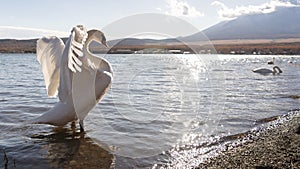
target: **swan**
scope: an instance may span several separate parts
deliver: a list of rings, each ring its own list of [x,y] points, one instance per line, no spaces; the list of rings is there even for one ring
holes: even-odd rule
[[[267,62],[267,64],[274,64],[275,62],[275,57],[273,57],[272,60]]]
[[[90,53],[89,46],[92,41],[95,41],[102,44],[107,47],[105,35],[100,31],[95,29],[87,31],[85,27],[81,25],[78,25],[72,29],[71,34],[65,44],[63,42],[59,37],[43,37],[37,41],[37,60],[41,65],[46,87],[47,93],[49,97],[54,97],[58,95],[59,100],[51,109],[32,121],[32,123],[45,124],[49,124],[57,126],[61,126],[79,119],[80,131],[84,131],[83,121],[89,112],[103,97],[110,87],[113,79],[113,71],[109,62],[103,58]]]
[[[259,68],[252,70],[254,73],[267,74],[273,73],[272,74],[278,73],[276,74],[282,73],[282,71],[278,66],[274,66],[273,69],[273,70],[265,68]]]

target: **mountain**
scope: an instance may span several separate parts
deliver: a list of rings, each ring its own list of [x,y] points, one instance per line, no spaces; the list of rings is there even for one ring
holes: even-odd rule
[[[176,43],[180,43],[180,41],[179,40],[175,38],[165,39],[147,39],[129,38],[125,38],[123,39],[119,39],[108,41],[108,45],[111,46],[137,46],[148,45],[161,44]]]
[[[207,40],[206,36],[211,40],[231,40],[236,44],[230,46],[231,41],[222,42],[223,47],[219,47],[219,53],[227,53],[231,51],[235,51],[240,50],[238,46],[240,42],[234,40],[254,40],[256,44],[260,40],[267,40],[267,42],[263,42],[266,46],[260,51],[270,51],[270,48],[274,48],[272,53],[284,53],[299,54],[300,52],[299,41],[295,41],[296,39],[292,42],[280,40],[291,40],[289,38],[300,38],[300,7],[277,7],[276,11],[271,13],[246,15],[237,18],[232,20],[224,21],[205,30],[189,36],[170,39],[145,39],[127,38],[108,41],[108,45],[116,50],[121,49],[126,49],[134,51],[141,50],[147,48],[183,49],[187,49],[186,43]],[[33,40],[22,40],[6,39],[0,40],[0,52],[35,52],[36,41],[35,36],[40,37],[51,34],[58,34],[59,32],[41,30],[24,28],[4,27],[0,27],[0,37],[9,34],[17,36],[16,39],[22,39],[24,34],[33,36]],[[249,49],[250,53],[258,48],[258,45],[250,46],[249,45],[244,48]],[[100,48],[99,50],[96,44],[92,44],[92,48],[101,52],[108,50],[106,49]],[[284,47],[284,52],[278,52],[279,47],[282,51]],[[65,36],[62,32],[61,36],[67,37],[67,32]],[[286,45],[285,47],[279,46],[277,44]],[[181,43],[183,41],[185,44]]]
[[[203,33],[211,40],[219,40],[242,39],[270,39],[293,38],[300,38],[300,7],[277,7],[276,11],[271,13],[246,15],[241,16],[233,20],[225,21],[219,23],[203,31],[183,38],[184,41],[196,41],[203,40]]]

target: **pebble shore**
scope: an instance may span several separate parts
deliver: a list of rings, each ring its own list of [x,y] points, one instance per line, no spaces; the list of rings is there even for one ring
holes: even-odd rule
[[[197,168],[202,169],[207,168],[211,169],[236,168],[247,169],[245,168],[254,169],[300,169],[300,113],[298,113],[281,123],[271,128],[261,132],[259,138],[254,141],[250,141],[247,143],[229,150],[221,153],[217,156],[202,164]]]

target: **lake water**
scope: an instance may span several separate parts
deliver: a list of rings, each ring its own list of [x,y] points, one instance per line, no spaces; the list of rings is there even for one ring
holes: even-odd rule
[[[80,134],[77,123],[77,128],[69,124],[63,127],[56,127],[49,125],[34,125],[25,122],[37,117],[48,110],[57,102],[58,98],[47,98],[42,72],[34,54],[0,54],[0,132],[0,167],[7,165],[2,158],[5,154],[8,159],[8,168],[67,168],[71,167],[98,168],[105,168],[112,167],[119,168],[194,167],[224,147],[222,139],[249,131],[263,126],[267,118],[287,114],[299,109],[299,99],[295,99],[300,95],[300,60],[299,56],[259,56],[215,55],[103,55],[106,59],[110,61],[114,70],[114,81],[111,89],[101,102],[90,112],[85,120],[86,134]],[[273,68],[266,62],[276,57],[275,62],[284,72],[279,75],[264,75],[253,73],[252,69],[260,67]]]

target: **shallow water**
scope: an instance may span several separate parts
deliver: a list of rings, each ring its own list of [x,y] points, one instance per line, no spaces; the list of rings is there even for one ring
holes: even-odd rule
[[[202,55],[105,55],[104,57],[111,62],[114,70],[114,81],[111,89],[101,102],[90,112],[85,121],[86,134],[80,134],[77,128],[69,124],[63,127],[55,127],[48,125],[33,125],[25,122],[38,116],[52,107],[57,99],[47,97],[41,70],[34,54],[0,54],[0,127],[1,131],[0,140],[1,156],[5,154],[8,158],[8,167],[35,168],[62,168],[73,167],[96,168],[112,166],[116,168],[146,168],[158,166],[173,167],[196,166],[206,158],[213,155],[214,150],[219,148],[219,138],[242,133],[262,125],[262,119],[285,114],[299,108],[299,100],[296,96],[300,95],[300,64],[300,58],[296,56],[276,56],[275,64],[279,66],[284,72],[279,75],[262,75],[254,73],[250,70],[260,67],[272,68],[265,63],[274,56]],[[5,161],[0,159],[0,166],[5,166]]]

